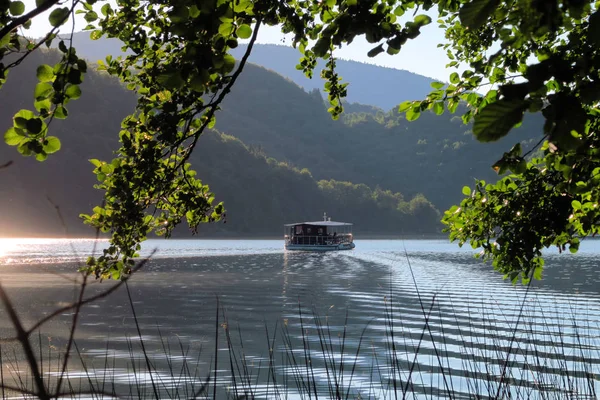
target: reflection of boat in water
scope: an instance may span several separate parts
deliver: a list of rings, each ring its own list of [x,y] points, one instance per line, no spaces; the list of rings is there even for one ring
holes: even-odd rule
[[[302,222],[284,225],[285,250],[320,251],[349,250],[354,248],[352,229],[353,224],[349,223],[332,221],[325,213],[322,221],[308,222]]]

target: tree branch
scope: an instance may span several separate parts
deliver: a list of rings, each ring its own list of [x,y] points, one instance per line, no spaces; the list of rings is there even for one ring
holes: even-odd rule
[[[241,73],[249,57],[257,37],[261,21],[261,17],[258,17],[256,21],[255,28],[244,55],[241,60],[239,65],[235,72],[231,75],[231,79],[221,92],[215,101],[211,101],[212,106],[206,115],[206,119],[200,129],[195,133],[193,142],[190,144],[177,168],[181,167],[188,159],[196,145],[200,136],[205,129],[216,112],[219,105],[230,91],[233,85]]]
[[[20,343],[25,353],[26,358],[38,390],[37,396],[41,399],[45,400],[49,400],[50,397],[46,390],[41,373],[40,372],[34,352],[29,339],[30,332],[25,330],[9,298],[2,285],[0,283],[0,298],[17,333],[17,339]]]
[[[0,29],[0,38],[2,38],[8,34],[13,30],[18,27],[22,25],[29,20],[46,11],[55,5],[59,3],[59,0],[46,0],[42,5],[34,9],[27,13],[12,20],[11,23],[7,24],[4,28]]]
[[[131,274],[125,277],[115,285],[105,291],[93,296],[69,305],[58,309],[41,319],[30,328],[26,333],[28,334],[40,328],[44,324],[56,316],[71,310],[105,297],[114,292],[126,282],[134,273],[138,271],[149,261],[156,251],[156,248],[148,257],[143,260],[133,269]]]

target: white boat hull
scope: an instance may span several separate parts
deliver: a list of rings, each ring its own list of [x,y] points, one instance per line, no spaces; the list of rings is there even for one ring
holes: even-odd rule
[[[286,244],[285,247],[286,250],[295,251],[317,251],[322,252],[327,251],[331,251],[350,250],[355,248],[355,243],[339,243],[341,244],[323,245],[313,245],[291,244]]]

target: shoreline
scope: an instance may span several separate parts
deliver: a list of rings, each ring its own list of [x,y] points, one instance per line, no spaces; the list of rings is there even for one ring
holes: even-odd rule
[[[242,235],[212,235],[210,236],[174,237],[166,239],[162,237],[150,237],[146,240],[167,240],[171,241],[186,240],[202,240],[206,241],[221,240],[283,240],[283,236],[267,235],[246,236]],[[397,235],[381,234],[369,234],[361,235],[359,234],[354,237],[355,240],[442,240],[448,240],[448,235],[444,234],[401,234]],[[0,240],[14,240],[18,239],[41,240],[96,240],[107,241],[111,237],[81,236],[16,236],[4,236],[0,235]]]

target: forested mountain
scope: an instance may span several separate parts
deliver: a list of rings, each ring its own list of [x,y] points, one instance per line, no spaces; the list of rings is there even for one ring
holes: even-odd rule
[[[240,77],[218,117],[217,128],[240,139],[249,146],[263,150],[267,155],[300,168],[308,168],[316,179],[334,179],[388,188],[411,197],[421,192],[440,209],[444,209],[460,201],[462,186],[471,184],[475,178],[490,180],[498,179],[490,166],[517,142],[523,142],[524,148],[541,137],[542,121],[539,115],[526,119],[523,125],[499,142],[482,144],[475,140],[468,126],[463,124],[458,113],[439,116],[424,112],[418,121],[408,123],[389,106],[407,99],[422,98],[430,91],[429,78],[402,71],[353,62],[340,62],[339,67],[348,66],[348,75],[340,68],[340,74],[354,85],[356,97],[349,96],[346,111],[343,121],[333,121],[323,105],[322,94],[315,90],[304,91],[298,86],[321,87],[323,82],[317,77],[310,81],[295,69],[299,52],[289,47],[273,45],[256,45],[250,58],[266,67],[283,73],[284,77],[275,75],[269,70],[249,67]],[[119,41],[104,39],[91,42],[88,32],[76,34],[76,44],[82,53],[94,59],[102,58],[111,51],[120,51]],[[234,50],[240,55],[243,46]]]
[[[409,122],[395,111],[387,112],[355,104],[351,109],[363,112],[346,114],[338,121],[332,120],[318,91],[305,92],[294,83],[265,69],[253,67],[244,72],[225,101],[217,120],[217,128],[230,134],[280,160],[284,160],[300,168],[308,168],[316,179],[334,179],[384,187],[411,197],[421,192],[440,209],[444,209],[461,200],[461,186],[472,184],[475,178],[490,180],[498,179],[490,166],[517,142],[522,141],[525,149],[540,134],[542,125],[540,119],[527,118],[523,125],[499,142],[482,144],[474,138],[468,125],[464,125],[460,116],[447,113],[440,116],[424,112],[417,121]]]
[[[423,99],[431,90],[430,84],[434,80],[408,71],[377,66],[369,64],[346,60],[338,60],[337,65],[337,71],[345,82],[349,82],[347,102],[360,103],[376,106],[385,110],[389,110],[405,100]],[[288,78],[306,90],[318,89],[322,91],[324,82],[320,77],[320,72],[324,66],[324,62],[320,61],[312,79],[307,78],[303,73],[295,68],[301,56],[298,50],[288,46],[269,44],[255,44],[248,61],[274,71],[283,76]],[[89,32],[79,32],[74,35],[74,45],[81,56],[95,62],[99,59],[103,59],[109,54],[116,55],[123,54],[121,50],[121,43],[116,39],[105,39],[93,41],[89,38]],[[231,51],[236,58],[241,58],[248,46],[241,45]]]
[[[255,146],[250,148],[236,138],[216,132],[210,132],[201,138],[197,151],[191,159],[201,178],[210,185],[218,200],[224,200],[228,213],[227,222],[201,227],[201,234],[280,235],[282,223],[299,220],[318,219],[324,210],[337,219],[353,221],[356,225],[355,233],[392,234],[430,233],[439,231],[439,212],[422,196],[416,196],[411,200],[400,194],[365,185],[331,180],[331,176],[322,175],[327,180],[317,181],[307,169],[301,170],[271,157]],[[0,143],[0,163],[11,160],[15,163],[0,172],[0,225],[4,228],[0,235],[23,236],[63,235],[65,231],[53,205],[58,206],[67,228],[74,235],[89,235],[93,233],[81,224],[77,215],[90,209],[101,201],[101,193],[92,188],[95,179],[92,166],[87,160],[91,158],[111,159],[111,153],[117,146],[116,139],[121,119],[134,108],[135,98],[113,79],[91,70],[86,76],[82,88],[84,94],[80,99],[69,104],[70,117],[65,121],[53,120],[51,130],[63,143],[62,149],[43,163],[18,155],[14,148]],[[11,73],[13,78],[6,83],[0,92],[3,106],[0,110],[0,123],[5,129],[12,125],[11,116],[21,108],[32,108],[32,94],[36,83],[35,68],[41,63],[51,63],[55,53],[38,51]],[[265,88],[278,85],[281,78],[259,67],[249,66],[240,82],[264,80]],[[319,116],[325,107],[319,97],[316,101],[300,102],[295,107],[312,107]],[[261,122],[254,125],[268,125],[270,111],[255,115]],[[299,102],[307,94],[294,86]],[[224,112],[218,119],[224,121],[228,116]],[[229,102],[227,107],[236,108],[235,102]],[[180,229],[178,235],[186,233]],[[290,101],[293,97],[280,100]]]

